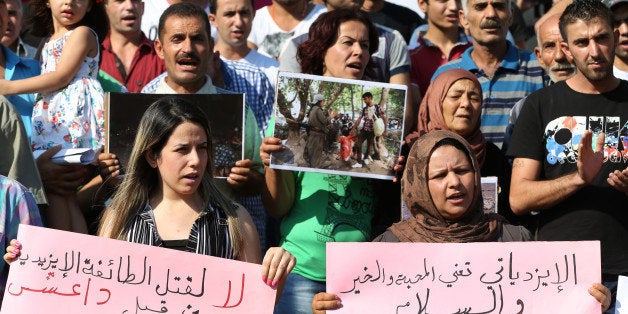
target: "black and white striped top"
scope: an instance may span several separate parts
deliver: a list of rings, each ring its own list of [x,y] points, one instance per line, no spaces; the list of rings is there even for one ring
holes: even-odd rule
[[[186,251],[210,256],[233,259],[233,248],[230,237],[226,216],[223,210],[217,205],[208,205],[208,208],[203,211],[192,226],[187,244]],[[127,233],[126,240],[131,242],[163,247],[163,243],[157,232],[155,225],[153,210],[151,206],[147,204],[142,212],[136,215],[130,225]]]

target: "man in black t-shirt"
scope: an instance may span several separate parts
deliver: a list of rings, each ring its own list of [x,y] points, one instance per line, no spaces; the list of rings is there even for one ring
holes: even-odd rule
[[[515,126],[508,154],[514,157],[510,196],[510,202],[513,212],[520,214],[538,210],[539,226],[537,235],[539,240],[599,240],[601,244],[602,268],[602,282],[613,291],[613,300],[608,313],[614,313],[614,297],[617,285],[617,275],[628,275],[628,185],[628,82],[615,78],[612,73],[613,60],[617,34],[613,30],[610,11],[598,0],[579,0],[568,6],[560,19],[559,26],[564,41],[563,49],[572,58],[578,70],[575,76],[531,94],[526,101]]]

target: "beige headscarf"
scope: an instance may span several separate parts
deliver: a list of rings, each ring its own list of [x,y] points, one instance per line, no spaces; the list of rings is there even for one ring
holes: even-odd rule
[[[408,135],[405,140],[410,146],[417,137],[435,130],[449,130],[443,116],[443,109],[442,104],[449,90],[454,83],[462,79],[470,79],[482,94],[481,85],[473,73],[462,69],[453,69],[443,72],[435,78],[428,88],[420,105],[418,120],[418,131]],[[480,129],[480,119],[477,123],[472,132],[464,138],[471,145],[480,165],[483,165],[486,152],[486,141]]]
[[[402,182],[402,198],[414,217],[395,224],[388,228],[401,242],[434,242],[438,243],[453,242],[479,242],[496,240],[501,232],[503,218],[496,214],[484,214],[480,180],[480,167],[473,151],[467,142],[460,136],[450,131],[437,130],[428,133],[418,138],[413,145],[408,156]],[[428,164],[435,145],[446,138],[459,142],[465,147],[464,153],[470,157],[475,175],[475,188],[472,203],[466,212],[457,221],[448,221],[439,213],[432,200],[428,186]]]

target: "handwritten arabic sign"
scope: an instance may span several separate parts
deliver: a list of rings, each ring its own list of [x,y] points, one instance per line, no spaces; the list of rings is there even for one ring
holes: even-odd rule
[[[327,243],[327,291],[340,296],[343,306],[338,313],[450,313],[459,314],[506,313],[600,313],[600,305],[586,292],[593,282],[600,282],[601,273],[599,241],[582,242],[532,242],[443,244],[425,243]]]
[[[261,265],[234,261],[179,251],[55,230],[24,225],[20,225],[18,237],[24,248],[18,260],[12,263],[1,309],[2,313],[187,313],[272,313],[276,292],[261,281]]]

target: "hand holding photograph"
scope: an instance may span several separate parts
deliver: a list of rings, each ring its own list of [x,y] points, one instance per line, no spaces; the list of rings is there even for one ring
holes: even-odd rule
[[[285,149],[280,152],[272,154],[270,168],[314,172],[391,180],[394,176],[393,167],[400,153],[402,137],[407,90],[406,86],[383,83],[342,79],[284,72],[280,72],[278,79],[274,121],[274,137],[281,139]]]

